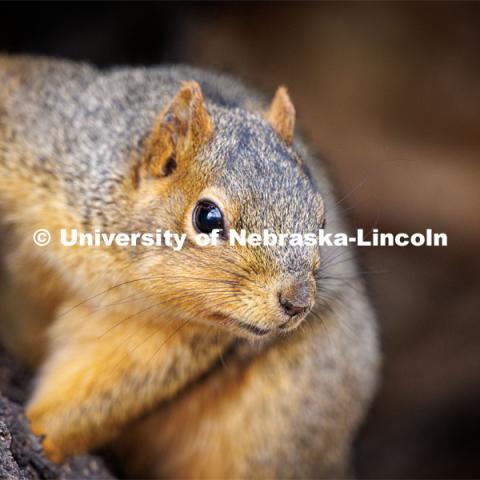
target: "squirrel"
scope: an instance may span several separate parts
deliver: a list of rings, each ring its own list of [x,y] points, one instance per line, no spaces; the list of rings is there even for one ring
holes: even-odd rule
[[[38,368],[27,412],[34,433],[42,436],[43,451],[55,463],[67,456],[106,447],[129,475],[177,478],[265,478],[336,477],[349,475],[353,439],[375,390],[380,363],[375,315],[354,253],[350,247],[228,246],[224,240],[214,247],[198,247],[192,236],[218,229],[225,239],[230,229],[260,232],[265,228],[280,232],[347,231],[327,169],[295,131],[295,109],[285,87],[279,87],[270,102],[232,77],[186,66],[99,69],[88,64],[44,58],[0,55],[0,221],[2,232],[2,263],[7,276],[2,287],[2,309],[14,305],[16,313],[2,316],[1,339],[25,362]],[[177,251],[163,247],[65,247],[54,241],[43,247],[32,244],[32,233],[47,228],[54,239],[62,228],[108,232],[152,232],[158,227],[188,234],[183,250]]]

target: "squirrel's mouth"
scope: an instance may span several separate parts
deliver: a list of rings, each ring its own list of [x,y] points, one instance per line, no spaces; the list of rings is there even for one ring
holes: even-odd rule
[[[257,326],[246,323],[235,319],[234,321],[238,326],[251,333],[257,336],[262,336],[266,335],[271,332],[271,330],[263,329]]]
[[[221,320],[221,321],[231,325],[234,325],[245,331],[258,337],[268,335],[272,330],[262,328],[239,320],[230,316],[224,314],[218,313],[214,313],[216,314],[210,315],[217,320]]]

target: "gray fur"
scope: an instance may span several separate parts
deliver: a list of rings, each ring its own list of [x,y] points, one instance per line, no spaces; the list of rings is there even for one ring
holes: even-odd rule
[[[22,94],[8,101],[7,113],[0,111],[0,126],[7,124],[38,154],[29,169],[39,171],[57,186],[88,228],[96,227],[129,229],[142,220],[125,218],[123,206],[128,203],[126,185],[142,150],[143,143],[159,113],[185,80],[199,81],[215,130],[212,140],[199,152],[198,161],[202,169],[209,172],[212,184],[221,186],[229,196],[241,202],[242,210],[235,227],[259,232],[265,227],[282,232],[316,232],[323,222],[318,213],[319,192],[325,203],[327,232],[345,231],[347,227],[337,207],[334,193],[325,167],[316,159],[302,140],[297,138],[292,147],[284,145],[261,115],[267,104],[264,98],[231,78],[183,66],[144,68],[129,68],[100,71],[88,65],[42,59],[30,60],[29,67],[35,71],[22,87]],[[314,325],[319,322],[310,316],[306,322],[316,333],[295,358],[282,365],[300,385],[308,384],[309,388],[291,413],[287,401],[280,400],[276,412],[285,419],[284,437],[252,455],[249,461],[253,471],[275,458],[283,458],[277,472],[278,476],[296,477],[318,475],[327,476],[344,474],[351,440],[374,390],[378,365],[378,354],[375,320],[351,249],[324,248],[321,253],[322,264],[318,278],[319,298],[316,308],[322,315],[324,304],[331,310],[336,321],[324,337]],[[260,250],[262,257],[280,270],[303,272],[311,263],[312,249],[290,247],[285,249],[267,248]],[[252,422],[270,413],[266,402],[252,413]],[[6,160],[5,171],[14,172],[21,169]],[[267,355],[282,357],[283,344]],[[142,224],[145,230],[155,218],[147,217]],[[301,158],[305,166],[298,168],[297,157]],[[275,370],[265,372],[266,378],[275,374]],[[32,162],[29,157],[19,161]]]

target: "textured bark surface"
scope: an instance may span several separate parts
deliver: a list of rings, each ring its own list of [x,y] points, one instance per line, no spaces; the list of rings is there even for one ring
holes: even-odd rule
[[[58,466],[51,463],[43,455],[40,444],[40,439],[31,433],[28,422],[25,416],[23,406],[27,396],[30,379],[30,373],[20,366],[0,347],[0,479],[17,480],[44,479],[114,479],[100,458],[90,455],[75,456]]]

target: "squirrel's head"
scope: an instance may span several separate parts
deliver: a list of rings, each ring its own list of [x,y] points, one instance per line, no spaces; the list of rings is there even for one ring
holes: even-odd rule
[[[142,231],[158,228],[187,234],[187,240],[180,252],[164,247],[150,248],[144,253],[138,253],[133,265],[137,275],[151,278],[150,289],[157,293],[157,302],[163,310],[190,320],[216,325],[250,337],[285,332],[297,327],[314,306],[316,295],[315,273],[319,266],[320,254],[318,246],[252,246],[230,245],[229,236],[231,231],[263,234],[264,228],[276,234],[317,233],[324,221],[323,201],[293,146],[295,110],[284,87],[279,87],[267,111],[254,113],[241,108],[227,108],[214,104],[206,104],[198,84],[192,81],[184,83],[166,108],[162,111],[145,142],[143,155],[135,176],[136,198],[129,220],[131,228],[138,228]],[[221,230],[220,240],[217,246],[200,247],[193,240],[197,233],[210,233],[215,229]]]

